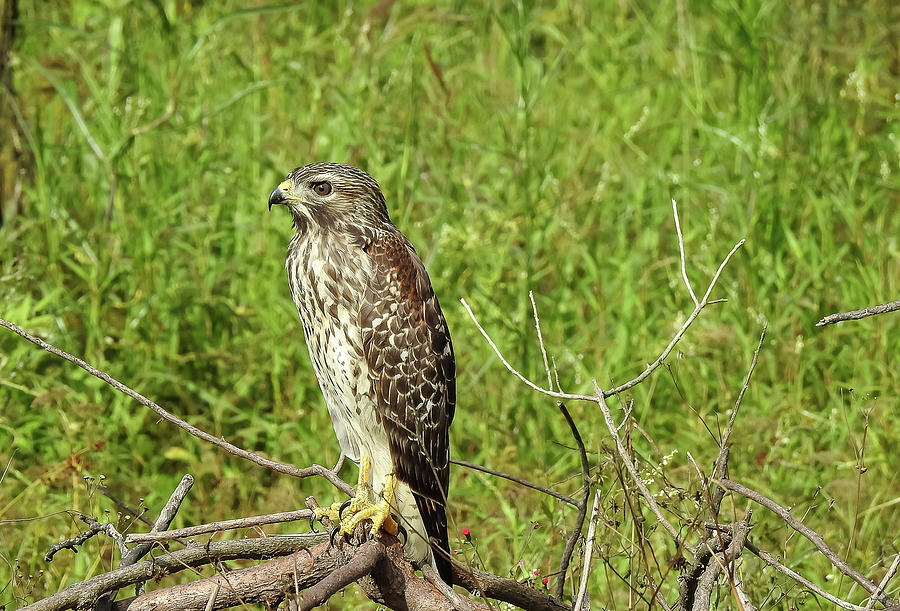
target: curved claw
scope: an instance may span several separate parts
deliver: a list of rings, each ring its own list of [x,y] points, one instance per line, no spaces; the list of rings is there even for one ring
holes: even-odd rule
[[[397,523],[398,531],[397,536],[401,543],[404,547],[408,540],[408,533],[406,529],[398,519],[392,516]],[[402,534],[402,539],[400,538]]]
[[[330,542],[331,547],[335,547],[336,546],[335,541],[335,537],[339,534],[340,530],[340,526],[338,526],[333,528],[330,532],[329,540]]]
[[[339,520],[344,518],[342,516],[344,510],[348,508],[351,504],[352,500],[348,499],[341,504],[339,509],[338,510],[338,516]]]
[[[316,533],[321,532],[316,528],[315,524],[316,520],[316,513],[317,512],[313,511],[310,516],[309,519],[309,523],[311,531],[311,532]]]

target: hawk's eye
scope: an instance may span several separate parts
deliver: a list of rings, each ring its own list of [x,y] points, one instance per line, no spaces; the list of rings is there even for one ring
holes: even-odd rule
[[[323,181],[319,182],[312,183],[312,188],[317,195],[322,196],[326,196],[332,193],[332,185],[328,182]]]

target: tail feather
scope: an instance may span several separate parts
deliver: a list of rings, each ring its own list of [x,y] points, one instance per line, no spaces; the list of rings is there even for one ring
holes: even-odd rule
[[[413,492],[425,528],[435,565],[440,576],[449,585],[453,586],[452,573],[445,506],[432,499],[427,498]]]

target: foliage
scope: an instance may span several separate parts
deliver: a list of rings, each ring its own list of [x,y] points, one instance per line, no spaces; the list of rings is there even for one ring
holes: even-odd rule
[[[708,469],[764,320],[770,331],[733,437],[731,475],[794,509],[859,568],[898,551],[898,379],[900,317],[890,315],[818,330],[812,326],[822,315],[895,299],[900,295],[900,157],[896,20],[891,3],[744,2],[402,3],[304,3],[292,6],[175,0],[52,3],[22,0],[12,103],[34,159],[19,212],[0,229],[0,314],[121,379],[194,424],[242,446],[299,465],[334,462],[338,453],[289,296],[281,261],[292,229],[285,214],[265,212],[266,195],[292,167],[317,159],[359,164],[381,182],[394,220],[422,253],[449,321],[458,358],[460,404],[452,432],[452,454],[576,494],[580,462],[556,405],[508,376],[457,301],[464,296],[510,360],[537,383],[545,378],[527,294],[534,289],[545,338],[564,390],[582,392],[635,376],[663,347],[692,306],[681,281],[670,199],[678,200],[693,285],[702,287],[732,243],[748,238],[716,291],[729,302],[710,308],[687,335],[676,358],[633,393],[635,418],[657,445],[633,434],[633,448],[659,476],[653,489],[677,497],[671,509],[689,516],[698,482],[686,452]],[[0,520],[47,515],[70,508],[102,514],[116,507],[96,492],[97,479],[126,501],[158,509],[185,471],[198,481],[175,525],[298,508],[309,493],[329,501],[335,492],[323,482],[294,480],[264,472],[185,435],[92,377],[6,332],[0,338],[0,455],[13,460],[0,486]],[[451,527],[460,553],[502,575],[555,571],[573,510],[505,481],[455,467],[451,483]],[[597,406],[572,404],[604,491],[604,521],[592,583],[593,598],[603,606],[642,604],[628,585],[647,562],[668,563],[673,549],[657,546],[654,560],[638,547]],[[91,543],[85,553],[41,560],[48,546],[79,527],[64,513],[37,521],[0,524],[0,600],[17,606],[116,563],[110,543]],[[754,537],[821,586],[848,594],[825,561],[759,509]],[[754,600],[790,606],[806,596],[793,585],[748,559],[744,584]],[[332,607],[359,602],[351,593]]]

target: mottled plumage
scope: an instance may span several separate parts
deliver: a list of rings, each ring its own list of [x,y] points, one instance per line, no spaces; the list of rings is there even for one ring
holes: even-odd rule
[[[430,561],[450,584],[449,550],[445,512],[449,471],[448,431],[455,409],[455,364],[449,332],[425,268],[406,237],[391,224],[379,185],[365,172],[344,164],[317,163],[294,169],[270,196],[268,204],[286,204],[292,213],[297,232],[289,246],[286,263],[292,297],[300,315],[309,351],[342,451],[353,460],[370,457],[375,498],[379,498],[387,477],[393,474],[400,483],[390,509],[409,533],[405,550],[413,562]]]

